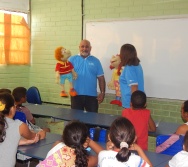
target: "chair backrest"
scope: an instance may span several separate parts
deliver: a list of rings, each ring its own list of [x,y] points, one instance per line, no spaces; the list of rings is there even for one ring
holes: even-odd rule
[[[28,89],[26,94],[27,98],[27,102],[29,103],[38,104],[42,104],[42,102],[41,97],[39,91],[37,87],[31,86],[33,87],[31,87]]]
[[[172,135],[168,134],[170,135],[161,135],[157,136],[156,141],[156,152],[161,154],[165,154],[173,156],[174,155],[180,151],[183,150],[183,142],[184,136],[180,135],[170,134]],[[161,150],[160,152],[157,150]],[[175,137],[178,136],[178,138]]]

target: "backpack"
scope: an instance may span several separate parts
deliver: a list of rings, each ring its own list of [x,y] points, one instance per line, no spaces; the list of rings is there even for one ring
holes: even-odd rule
[[[157,136],[156,141],[156,153],[165,154],[173,156],[174,155],[180,151],[183,150],[183,142],[184,136],[175,134],[170,134],[168,135],[161,135]]]

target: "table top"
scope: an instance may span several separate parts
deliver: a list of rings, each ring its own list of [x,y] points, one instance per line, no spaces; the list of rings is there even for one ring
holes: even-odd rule
[[[78,110],[69,109],[65,108],[61,108],[57,106],[47,105],[41,105],[26,103],[28,104],[24,104],[30,111],[33,115],[38,116],[52,117],[63,114],[67,114],[71,111],[73,113],[77,111]]]
[[[168,155],[155,153],[155,152],[148,151],[144,151],[146,155],[152,163],[154,167],[164,167],[168,164],[168,162],[172,157]],[[162,166],[161,165],[162,163]]]
[[[36,116],[40,116],[51,117],[55,119],[59,119],[67,121],[74,120],[78,120],[87,124],[95,126],[106,127],[110,127],[111,123],[118,117],[121,115],[113,115],[101,113],[87,112],[87,111],[71,109],[63,108],[59,108],[58,106],[44,105],[26,104],[25,106],[30,110],[32,114]]]
[[[51,117],[55,119],[66,120],[64,121],[76,120],[80,120],[80,121],[93,126],[98,126],[106,128],[110,127],[111,123],[118,117],[121,115],[114,115],[101,113],[87,112],[82,110],[78,110],[66,108],[58,107],[60,106],[50,105],[38,105],[27,103],[25,104],[24,104],[31,112],[33,115],[38,116],[47,117]],[[155,137],[159,135],[171,134],[174,133],[180,124],[179,123],[175,123],[160,121],[156,121],[156,123],[157,127],[156,132],[148,132],[148,135],[151,136]]]
[[[160,122],[156,121],[157,129],[156,127],[156,132],[149,132],[148,135],[151,136],[157,137],[159,135],[164,135],[171,134],[175,133],[176,129],[182,124],[169,122],[158,121]]]
[[[68,120],[66,121],[73,120],[78,120],[85,123],[86,124],[108,128],[117,117],[119,117],[119,115],[113,115],[100,113],[88,112],[79,110],[75,112],[71,111],[69,113],[65,114],[63,113],[59,115],[54,116],[53,118],[57,119]]]

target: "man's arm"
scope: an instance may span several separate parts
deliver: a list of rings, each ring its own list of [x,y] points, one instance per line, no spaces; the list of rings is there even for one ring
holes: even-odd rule
[[[100,92],[97,99],[98,99],[98,102],[99,104],[102,103],[103,99],[104,101],[105,93],[106,84],[104,76],[105,75],[98,77],[98,81]]]

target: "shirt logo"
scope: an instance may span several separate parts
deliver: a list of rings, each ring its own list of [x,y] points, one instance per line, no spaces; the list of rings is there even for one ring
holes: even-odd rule
[[[94,66],[94,63],[90,62],[88,63],[90,66]]]

